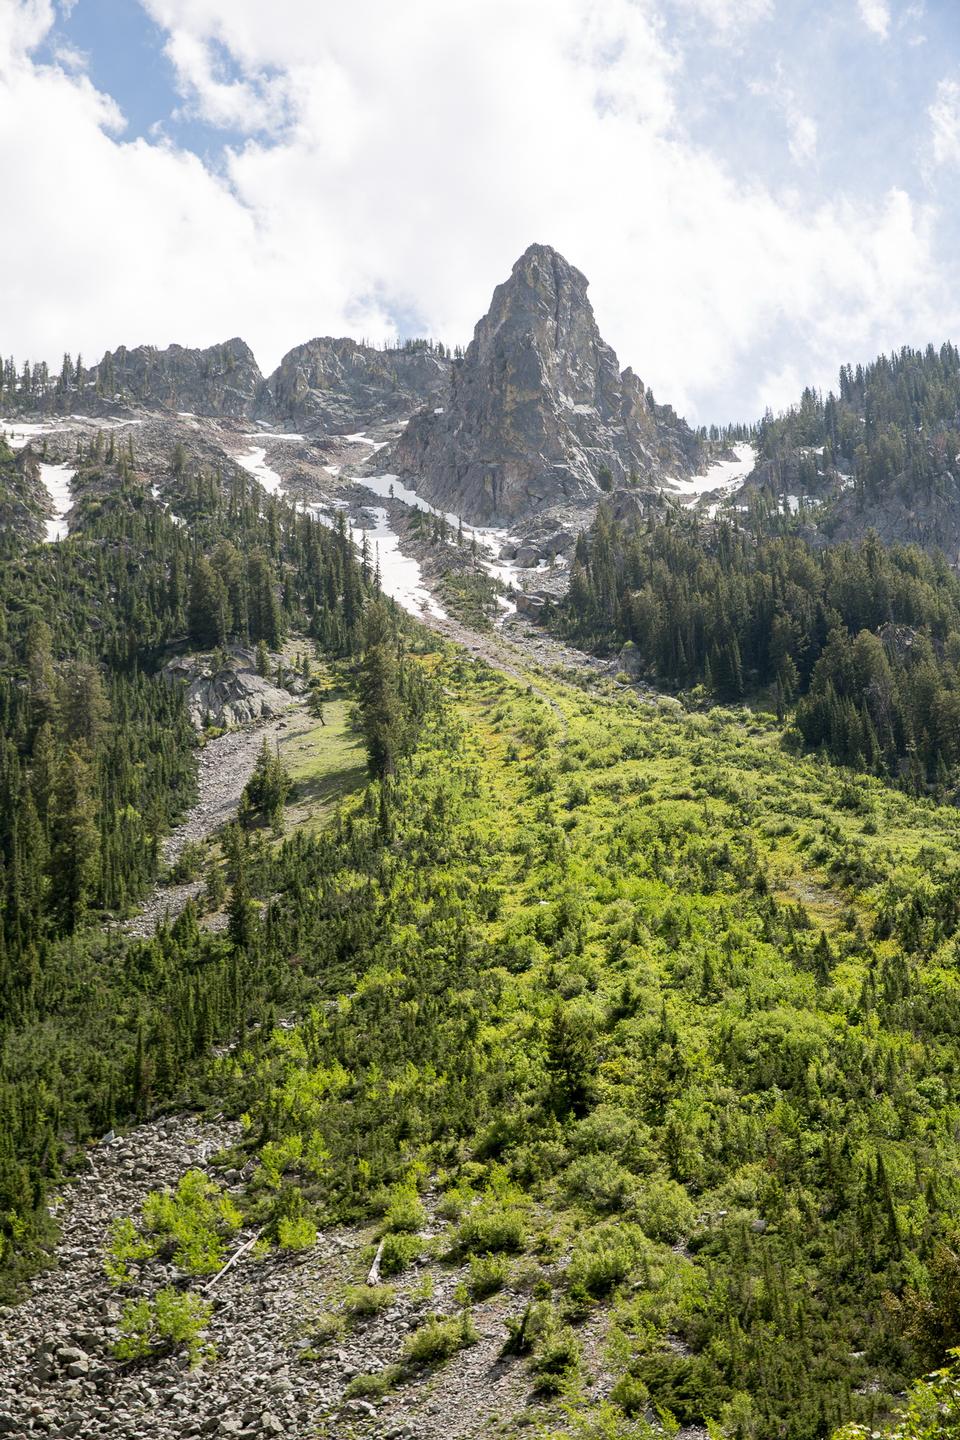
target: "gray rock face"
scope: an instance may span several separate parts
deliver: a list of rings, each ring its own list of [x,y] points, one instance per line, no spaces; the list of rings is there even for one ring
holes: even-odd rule
[[[341,432],[407,416],[445,388],[451,361],[438,351],[419,345],[380,351],[346,338],[334,339],[323,336],[290,350],[266,384],[268,418],[274,416],[291,427],[308,431],[319,428]]]
[[[702,459],[701,441],[668,407],[658,406],[631,369],[620,372],[615,352],[601,339],[587,294],[587,279],[552,248],[533,244],[516,263],[509,279],[495,290],[490,310],[478,324],[463,361],[454,362],[447,391],[415,416],[389,457],[400,474],[416,477],[420,491],[432,502],[476,524],[505,524],[556,504],[595,501],[599,493],[631,478],[649,482],[664,476],[690,473]]]
[[[41,480],[38,462],[31,447],[12,452],[0,438],[0,533],[9,547],[14,540],[24,543],[31,543],[41,538],[44,532],[43,519],[50,503]]]
[[[251,350],[242,339],[238,338],[201,350],[172,345],[162,351],[148,345],[130,349],[123,347],[105,354],[100,363],[89,372],[82,396],[71,396],[71,406],[82,409],[119,404],[143,406],[150,409],[241,419],[252,414],[255,407],[266,419],[270,404],[263,377]]]
[[[292,694],[257,674],[251,656],[237,649],[225,667],[215,670],[196,658],[182,657],[167,663],[162,673],[166,682],[171,685],[182,684],[185,688],[184,701],[192,724],[199,730],[208,725],[224,728],[239,726],[281,715],[294,703]]]

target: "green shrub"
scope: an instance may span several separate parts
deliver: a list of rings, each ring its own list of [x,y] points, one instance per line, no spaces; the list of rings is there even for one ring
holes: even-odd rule
[[[504,1255],[473,1256],[470,1260],[469,1290],[474,1299],[482,1299],[500,1290],[508,1283],[510,1276],[510,1264]]]
[[[398,1190],[391,1199],[386,1212],[385,1221],[386,1230],[394,1232],[416,1233],[422,1230],[427,1220],[427,1212],[416,1192],[408,1190]]]
[[[281,1217],[278,1223],[278,1242],[281,1249],[295,1251],[310,1249],[316,1244],[318,1233],[316,1223],[305,1214],[298,1217]]]
[[[637,1218],[644,1233],[651,1238],[672,1244],[689,1235],[696,1222],[696,1208],[682,1186],[673,1180],[654,1178],[638,1196],[636,1206]]]
[[[536,1379],[538,1389],[545,1394],[557,1394],[566,1389],[575,1378],[580,1367],[581,1347],[571,1327],[552,1324],[547,1327],[539,1341],[529,1367]]]
[[[464,1215],[456,1233],[457,1248],[464,1254],[514,1253],[524,1250],[526,1239],[523,1217],[518,1209],[494,1204],[485,1201],[475,1206]]]
[[[121,1360],[135,1360],[163,1354],[182,1348],[186,1350],[191,1365],[195,1365],[205,1358],[212,1358],[216,1352],[211,1344],[203,1342],[202,1335],[211,1318],[213,1307],[192,1292],[180,1292],[171,1286],[160,1291],[153,1300],[145,1299],[128,1302],[123,1311],[120,1323],[120,1336],[114,1347],[115,1356]]]
[[[622,1211],[627,1207],[636,1188],[636,1181],[630,1173],[609,1156],[596,1154],[582,1156],[570,1165],[564,1178],[564,1185],[569,1197],[601,1212]]]
[[[313,1345],[321,1348],[335,1340],[341,1338],[344,1333],[345,1327],[343,1317],[332,1312],[322,1312],[312,1323],[309,1337]]]
[[[502,1349],[503,1355],[519,1355],[530,1354],[536,1343],[555,1323],[553,1305],[547,1300],[542,1298],[531,1302],[520,1316],[508,1316],[506,1322],[507,1338]]]
[[[104,1258],[104,1271],[112,1283],[117,1285],[128,1283],[134,1279],[129,1262],[139,1262],[152,1258],[159,1247],[159,1242],[143,1236],[129,1217],[120,1217],[112,1222],[110,1243]]]
[[[650,1397],[648,1387],[638,1378],[628,1373],[621,1376],[611,1390],[611,1398],[629,1417],[642,1413],[648,1406]]]
[[[394,1287],[389,1285],[370,1285],[359,1284],[348,1287],[344,1297],[344,1310],[350,1316],[359,1318],[372,1316],[393,1305],[396,1295]]]
[[[459,1350],[476,1343],[479,1337],[468,1310],[464,1310],[460,1316],[448,1317],[432,1316],[406,1339],[403,1350],[404,1358],[410,1363],[416,1365],[442,1364]]]
[[[204,850],[202,844],[195,842],[189,842],[169,870],[167,878],[170,884],[180,884],[190,882],[197,878],[200,873],[204,858]]]
[[[464,1212],[475,1199],[475,1192],[468,1186],[462,1185],[451,1188],[442,1195],[437,1205],[437,1212],[441,1218],[451,1222],[459,1220]]]
[[[384,1238],[380,1264],[381,1273],[387,1276],[399,1274],[405,1270],[419,1254],[423,1247],[423,1243],[417,1235],[388,1233]]]
[[[373,1399],[382,1398],[394,1388],[402,1377],[403,1367],[399,1365],[392,1365],[376,1372],[359,1374],[352,1378],[345,1389],[345,1399],[362,1398]]]
[[[225,1257],[227,1239],[239,1229],[242,1217],[230,1197],[201,1171],[192,1168],[186,1172],[174,1189],[149,1194],[143,1204],[143,1222],[147,1231],[159,1239],[154,1249],[158,1252],[166,1240],[173,1246],[173,1263],[189,1274],[201,1275],[214,1273],[220,1268]]]
[[[611,1226],[588,1234],[575,1249],[568,1272],[568,1282],[571,1290],[580,1289],[593,1298],[605,1296],[628,1276],[635,1262],[636,1248],[627,1234],[621,1236]]]

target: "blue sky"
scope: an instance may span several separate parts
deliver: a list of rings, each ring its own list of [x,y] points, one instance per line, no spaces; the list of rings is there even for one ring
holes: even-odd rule
[[[55,22],[35,54],[40,62],[55,63],[71,49],[95,86],[115,100],[125,118],[124,139],[142,138],[153,143],[162,138],[193,152],[215,167],[226,145],[244,138],[238,133],[205,122],[192,112],[177,88],[176,69],[165,53],[166,33],[136,0],[77,0],[71,9],[55,10]],[[217,57],[227,73],[235,73],[228,52],[220,46]]]
[[[587,273],[602,331],[657,392],[698,420],[720,420],[786,404],[803,383],[829,384],[839,365],[900,344],[959,338],[960,6],[930,0],[564,0],[356,0],[348,7],[292,0],[11,0],[11,20],[0,17],[0,164],[6,138],[24,224],[0,235],[1,345],[21,356],[153,341],[202,344],[241,332],[266,368],[311,333],[350,333],[376,339],[420,330],[464,341],[514,258],[533,239],[554,243]],[[25,268],[34,287],[12,287]]]

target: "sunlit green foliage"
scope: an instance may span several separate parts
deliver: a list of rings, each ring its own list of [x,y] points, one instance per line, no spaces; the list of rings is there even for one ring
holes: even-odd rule
[[[231,1198],[199,1170],[191,1169],[182,1176],[175,1189],[151,1192],[143,1202],[141,1227],[137,1229],[130,1217],[114,1221],[109,1249],[105,1258],[105,1270],[114,1283],[123,1283],[131,1278],[130,1263],[146,1261],[166,1251],[179,1268],[191,1275],[212,1274],[220,1268],[225,1256],[226,1241],[240,1228],[241,1215]]]
[[[925,1297],[940,1305],[934,1324],[944,1328],[953,1237],[960,1224],[960,1158],[954,1136],[954,1035],[960,1032],[960,993],[954,979],[957,813],[781,752],[772,721],[644,706],[623,695],[596,699],[548,681],[531,693],[466,662],[440,671],[451,703],[427,717],[416,752],[335,827],[318,837],[292,836],[272,861],[270,935],[276,954],[316,952],[327,966],[327,1000],[263,1048],[223,1063],[223,1082],[236,1085],[259,1149],[321,1135],[326,1160],[311,1177],[290,1171],[318,1210],[337,1220],[407,1216],[410,1173],[442,1170],[446,1250],[478,1298],[511,1254],[562,1256],[551,1365],[561,1389],[577,1374],[566,1327],[604,1311],[622,1434],[642,1433],[642,1396],[687,1425],[711,1420],[738,1440],[817,1440],[845,1418],[880,1419],[909,1375],[928,1365]]]
[[[114,1346],[114,1353],[119,1360],[137,1360],[149,1358],[182,1348],[186,1352],[191,1366],[215,1357],[215,1347],[202,1337],[212,1315],[213,1306],[192,1292],[169,1287],[159,1291],[152,1300],[144,1298],[128,1302],[124,1307],[120,1322],[120,1336]]]

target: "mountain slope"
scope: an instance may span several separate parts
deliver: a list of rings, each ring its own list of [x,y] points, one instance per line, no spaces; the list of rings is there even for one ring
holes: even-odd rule
[[[601,490],[631,479],[654,482],[669,475],[686,474],[702,460],[701,441],[668,407],[659,407],[630,369],[620,372],[615,352],[601,338],[587,294],[587,279],[551,247],[534,244],[518,259],[508,280],[496,288],[489,312],[479,322],[463,360],[455,362],[443,401],[417,414],[389,457],[399,473],[414,476],[426,498],[474,523],[507,523],[558,503],[594,501]]]
[[[21,543],[35,541],[43,535],[43,521],[49,505],[49,498],[41,480],[41,473],[36,456],[29,450],[15,452],[0,435],[0,532],[4,554],[16,551]]]
[[[942,549],[952,561],[960,554],[960,352],[950,343],[923,352],[905,347],[892,357],[882,356],[866,367],[844,366],[839,375],[839,393],[823,397],[808,388],[795,408],[776,418],[768,414],[758,428],[758,463],[749,487],[768,491],[774,499],[787,493],[813,500],[818,508],[807,517],[826,539],[856,539],[872,527],[886,541],[916,542],[927,549]]]

